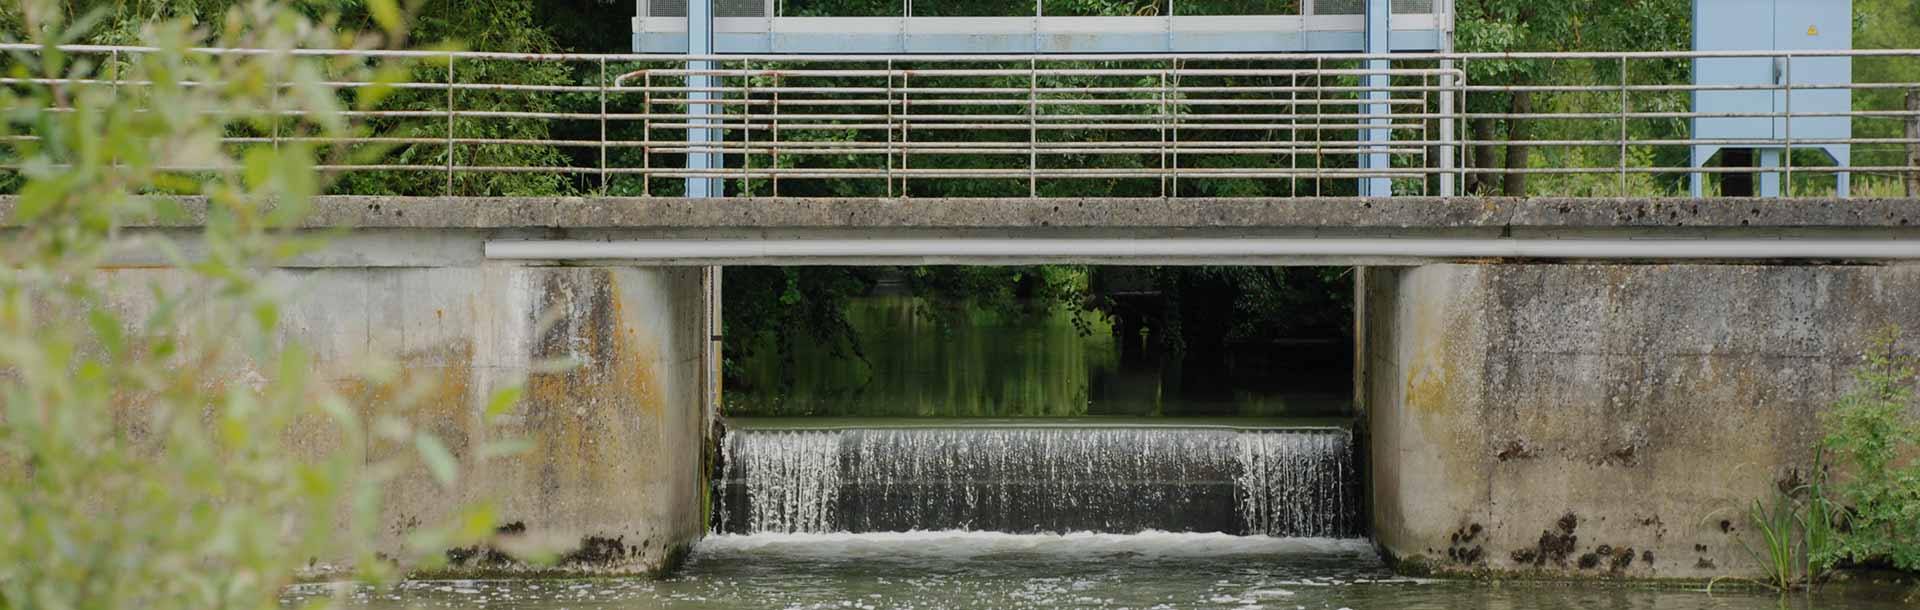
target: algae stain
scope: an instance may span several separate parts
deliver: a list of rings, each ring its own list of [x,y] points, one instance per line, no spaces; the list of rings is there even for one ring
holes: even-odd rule
[[[1404,401],[1410,409],[1428,413],[1440,413],[1448,410],[1450,392],[1455,371],[1448,347],[1448,326],[1437,306],[1418,307],[1406,327],[1407,332],[1416,343],[1415,354],[1408,360],[1409,366],[1405,387]]]
[[[1444,412],[1447,408],[1450,383],[1450,372],[1445,364],[1428,364],[1410,372],[1406,387],[1406,404],[1414,410],[1430,413]]]
[[[645,431],[657,426],[658,415],[664,410],[658,379],[661,362],[652,346],[629,325],[616,274],[602,269],[551,276],[537,310],[565,312],[533,342],[533,361],[571,360],[579,364],[567,370],[535,372],[528,380],[528,405],[535,413],[533,435],[538,447],[531,459],[541,464],[542,487],[590,488],[629,484],[628,463],[613,456],[620,448],[647,441]]]

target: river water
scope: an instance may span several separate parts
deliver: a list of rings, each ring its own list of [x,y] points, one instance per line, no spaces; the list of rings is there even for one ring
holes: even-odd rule
[[[687,566],[666,579],[621,579],[409,582],[391,591],[353,590],[350,606],[381,610],[409,608],[691,610],[1076,609],[1489,610],[1635,609],[1666,610],[1894,609],[1914,607],[1895,600],[1826,594],[1781,597],[1756,591],[1706,591],[1603,583],[1565,584],[1483,583],[1400,578],[1388,571],[1365,541],[1168,533],[1025,535],[972,532],[916,532],[884,534],[769,534],[712,536],[697,544]],[[289,604],[327,594],[328,585],[306,585],[289,595]]]

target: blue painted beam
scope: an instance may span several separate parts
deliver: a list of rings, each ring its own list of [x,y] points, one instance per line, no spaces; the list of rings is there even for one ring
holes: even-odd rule
[[[1369,152],[1361,157],[1361,166],[1370,169],[1390,169],[1392,157],[1385,151],[1391,135],[1388,127],[1392,121],[1385,116],[1390,112],[1390,92],[1384,89],[1390,85],[1390,78],[1384,74],[1369,74],[1363,78],[1364,86],[1368,87],[1366,113],[1373,116],[1365,121],[1368,125],[1380,127],[1367,129],[1362,135],[1364,142],[1379,145],[1368,149],[1381,152]],[[1368,0],[1366,18],[1365,52],[1371,54],[1384,54],[1392,51],[1391,41],[1390,0]],[[1390,178],[1361,178],[1359,194],[1364,197],[1390,197],[1393,191]],[[1388,60],[1376,59],[1367,61],[1367,70],[1384,72],[1392,67]]]
[[[755,55],[867,55],[937,54],[942,55],[985,54],[1132,54],[1277,53],[1359,53],[1368,50],[1367,33],[1359,31],[1313,31],[1307,32],[1135,33],[1085,34],[1035,37],[1029,34],[977,34],[963,35],[929,34],[905,36],[894,33],[865,34],[853,32],[834,34],[792,33],[719,33],[714,36],[714,54]],[[1444,34],[1438,30],[1397,30],[1390,33],[1388,46],[1399,52],[1439,52]],[[639,53],[679,54],[690,48],[688,36],[682,33],[635,33],[632,47]]]
[[[721,141],[721,130],[705,126],[714,124],[708,117],[717,112],[717,106],[699,102],[717,99],[717,93],[697,89],[718,86],[720,78],[695,74],[687,79],[688,87],[695,90],[690,92],[688,109],[690,128],[688,132],[689,147],[696,148]],[[713,0],[688,0],[689,30],[684,50],[688,55],[702,56],[716,54],[713,20]],[[724,182],[717,178],[686,178],[685,195],[693,198],[724,197]],[[723,156],[716,153],[688,153],[686,165],[690,171],[724,168]],[[713,62],[703,61],[687,62],[690,70],[713,70]]]

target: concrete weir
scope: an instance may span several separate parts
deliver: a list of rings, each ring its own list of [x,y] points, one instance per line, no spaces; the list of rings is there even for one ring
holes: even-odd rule
[[[658,569],[703,533],[702,462],[718,328],[708,270],[679,264],[1077,263],[1359,265],[1357,389],[1373,536],[1402,566],[1440,571],[1660,578],[1757,574],[1744,507],[1807,471],[1821,411],[1850,386],[1849,372],[1874,331],[1891,324],[1919,332],[1920,254],[1849,256],[1879,242],[1910,248],[1920,233],[1920,200],[883,200],[490,199],[329,197],[318,200],[307,229],[354,229],[278,272],[295,296],[287,306],[288,334],[316,347],[323,372],[342,380],[369,354],[397,355],[409,376],[439,379],[443,389],[407,417],[440,434],[465,461],[493,433],[532,440],[532,454],[480,465],[450,494],[420,471],[393,482],[385,513],[389,549],[397,549],[404,534],[470,500],[495,499],[507,520],[535,533],[578,541],[614,572]],[[490,246],[525,242],[630,243],[698,240],[831,243],[865,240],[1086,240],[1101,243],[1157,239],[1250,240],[1309,248],[1176,259],[1163,254],[1067,250],[1047,256],[929,256],[913,251],[831,260],[726,254],[684,260],[488,258]],[[1791,242],[1817,251],[1782,249],[1779,257],[1622,258],[1311,250],[1321,239],[1363,245],[1401,241],[1581,241],[1686,240],[1697,244]],[[184,282],[153,253],[127,252],[107,274],[126,308],[143,307],[148,282]],[[482,430],[479,417],[492,390],[524,382],[526,406],[498,432]],[[129,227],[179,237],[190,257],[198,220]],[[559,373],[539,365],[560,357],[582,365]],[[0,197],[0,217],[11,217],[11,202]]]
[[[1378,545],[1409,568],[1451,573],[1484,571],[1582,577],[1686,578],[1758,574],[1761,568],[1742,544],[1763,548],[1746,509],[1809,473],[1820,427],[1818,414],[1852,386],[1850,374],[1874,332],[1889,325],[1920,330],[1920,266],[1565,265],[1509,264],[1366,269],[1362,283],[1360,396],[1367,420],[1372,520]]]
[[[705,529],[700,491],[706,304],[702,268],[534,267],[490,263],[466,266],[301,268],[276,271],[274,278],[290,295],[283,307],[284,333],[314,350],[318,372],[367,408],[398,414],[441,439],[463,464],[462,476],[450,491],[419,466],[387,484],[382,505],[382,552],[441,550],[404,548],[406,535],[419,527],[444,523],[462,507],[481,501],[492,503],[506,528],[555,543],[569,554],[559,569],[612,573],[651,573],[671,564]],[[100,271],[121,310],[136,312],[151,306],[150,285],[182,287],[187,275],[160,267]],[[392,388],[369,388],[358,374],[375,357],[397,359],[403,383],[426,382],[432,389],[404,410],[394,405]],[[481,417],[496,389],[523,386],[525,400],[512,414],[486,426]],[[511,438],[533,441],[530,451],[508,458],[479,461],[475,453],[485,443]],[[291,439],[314,452],[330,450],[323,430]],[[456,573],[502,570],[513,566],[472,562],[450,568]]]

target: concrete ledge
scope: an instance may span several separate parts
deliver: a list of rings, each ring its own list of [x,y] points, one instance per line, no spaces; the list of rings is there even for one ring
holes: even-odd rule
[[[1417,231],[1695,229],[1876,229],[1915,230],[1920,224],[1920,199],[1730,199],[1404,198],[1382,199],[1330,198],[1192,199],[1053,198],[1039,199],[632,198],[406,197],[333,196],[318,198],[305,226],[312,228],[470,229],[801,230],[1245,229],[1252,230],[1300,229],[1412,230]],[[134,227],[189,227],[202,223],[205,205],[189,199],[184,222],[135,222]],[[0,197],[0,226],[12,226],[13,197]]]

